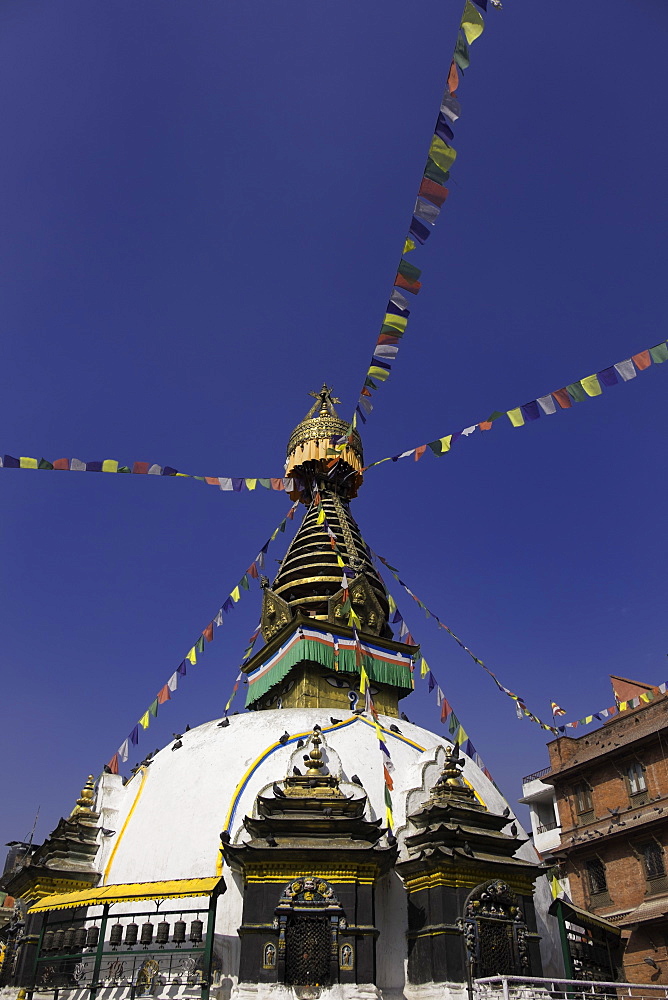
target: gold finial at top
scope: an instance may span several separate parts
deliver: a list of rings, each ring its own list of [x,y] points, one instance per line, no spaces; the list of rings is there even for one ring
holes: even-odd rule
[[[443,769],[434,789],[439,791],[464,788],[466,787],[461,775],[461,769],[463,769],[464,761],[459,755],[458,746],[456,752],[452,746],[445,747],[445,761]]]
[[[319,392],[311,391],[308,394],[313,397],[320,400],[323,408],[327,408],[327,400],[333,404],[338,404],[342,402],[339,398],[332,396],[333,387],[328,387],[324,381],[322,387]]]
[[[93,775],[89,775],[85,785],[81,792],[80,796],[77,800],[74,809],[72,810],[71,817],[74,817],[80,814],[93,811],[95,802],[95,791],[94,786],[95,780]]]
[[[310,743],[314,746],[308,755],[307,768],[307,777],[319,776],[322,768],[325,768],[325,763],[322,758],[322,754],[320,747],[322,740],[317,730],[313,734],[310,738]]]

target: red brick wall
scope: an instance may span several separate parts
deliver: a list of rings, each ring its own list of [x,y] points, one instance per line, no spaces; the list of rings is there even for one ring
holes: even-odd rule
[[[665,897],[668,912],[668,711],[668,701],[664,698],[616,718],[596,731],[576,740],[563,738],[549,745],[553,779],[562,829],[561,852],[565,855],[564,872],[569,878],[572,899],[575,905],[604,916],[632,910],[644,903]],[[668,983],[668,924],[667,920],[642,924],[636,929],[625,929],[624,978],[630,982]],[[655,883],[649,893],[643,862],[633,849],[638,843],[654,838],[664,847],[664,864],[667,874],[665,887]],[[596,855],[605,865],[609,898],[592,897],[585,862]],[[645,767],[646,798],[644,802],[631,795],[623,773],[626,764],[639,759]],[[583,818],[577,812],[575,786],[584,779],[591,787],[593,816]],[[650,956],[659,967],[658,971],[642,960]],[[618,807],[618,822],[609,810]]]

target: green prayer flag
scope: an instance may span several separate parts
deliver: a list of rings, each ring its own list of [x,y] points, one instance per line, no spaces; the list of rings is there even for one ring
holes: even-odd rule
[[[587,395],[580,382],[576,382],[566,386],[568,394],[576,401],[583,401],[587,399]]]
[[[278,530],[281,532],[285,532],[286,526],[286,519],[283,519],[283,520],[279,526]]]
[[[484,21],[482,16],[470,0],[466,0],[461,26],[463,32],[469,44],[476,40],[482,33],[484,29]]]
[[[384,323],[381,328],[380,332],[381,334],[385,333],[393,336],[399,338],[403,337],[405,330],[391,325],[387,323]]]
[[[435,455],[441,455],[441,438],[436,440],[428,443],[428,447],[432,450]]]
[[[269,489],[271,489],[271,480],[269,479],[259,478],[258,481],[260,485],[264,488]]]
[[[41,458],[38,464],[38,469],[44,469],[53,470],[53,465],[45,459]]]
[[[414,282],[418,281],[422,273],[421,270],[402,258],[397,271],[410,282]]]
[[[424,177],[442,185],[449,179],[449,171],[444,171],[430,158],[428,158],[424,171]]]
[[[157,717],[158,711],[158,699],[156,698],[151,704],[148,709],[148,712],[155,717]]]
[[[247,574],[245,574],[241,580],[239,582],[239,586],[243,588],[244,589],[249,590],[249,579]]]
[[[385,805],[390,809],[392,809],[392,801],[390,792],[388,787],[385,784],[384,793],[384,797]]]
[[[120,473],[132,473],[132,471],[129,467],[125,466],[122,466],[118,468],[117,472]]]
[[[487,418],[487,422],[493,422],[501,417],[507,415],[503,412],[497,411],[493,411],[493,413]]]
[[[200,653],[204,653],[204,644],[205,640],[202,634],[197,641],[194,648],[195,648],[196,652]]]
[[[449,732],[454,735],[460,726],[460,722],[453,709],[450,715],[448,726]]]
[[[434,135],[432,139],[429,154],[430,158],[444,171],[448,171],[455,159],[457,154],[455,149],[447,144],[439,136]]]
[[[460,33],[457,40],[453,56],[454,61],[460,69],[464,70],[468,68],[470,64],[470,61],[468,45],[464,36]]]
[[[668,359],[668,343],[665,342],[654,347],[650,348],[650,354],[654,363],[662,363]]]

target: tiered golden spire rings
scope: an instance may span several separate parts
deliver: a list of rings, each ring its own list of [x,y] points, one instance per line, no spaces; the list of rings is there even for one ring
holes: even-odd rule
[[[76,800],[76,804],[71,814],[71,818],[83,813],[93,812],[95,800],[94,775],[89,775],[85,785],[81,792],[80,797]]]

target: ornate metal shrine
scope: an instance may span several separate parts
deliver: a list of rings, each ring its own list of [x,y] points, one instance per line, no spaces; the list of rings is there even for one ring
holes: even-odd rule
[[[531,966],[527,935],[528,930],[518,897],[503,880],[490,880],[478,886],[469,894],[464,907],[464,917],[458,922],[464,937],[467,956],[467,965],[470,979],[498,975],[530,975]]]

